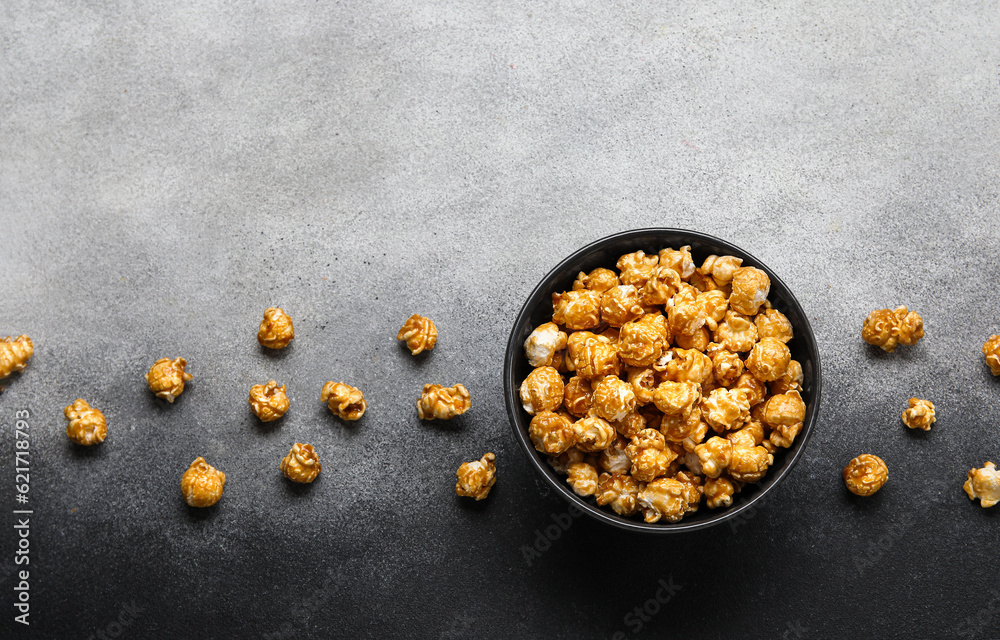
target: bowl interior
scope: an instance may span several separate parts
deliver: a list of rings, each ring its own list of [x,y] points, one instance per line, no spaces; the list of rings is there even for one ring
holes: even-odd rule
[[[802,453],[811,434],[819,409],[821,378],[818,348],[807,316],[789,289],[772,270],[742,249],[709,235],[678,229],[656,228],[629,231],[604,238],[582,248],[565,259],[546,276],[529,296],[514,324],[507,346],[504,370],[504,382],[506,406],[516,439],[534,466],[563,497],[597,519],[625,529],[652,532],[679,532],[704,528],[744,514],[774,486],[786,476]],[[551,468],[543,454],[535,450],[527,431],[531,416],[520,406],[519,385],[532,370],[524,354],[523,343],[536,326],[552,320],[551,293],[570,289],[578,273],[600,267],[613,268],[621,255],[641,250],[653,255],[663,248],[690,246],[695,264],[699,266],[709,254],[732,255],[743,259],[743,265],[756,267],[766,272],[771,281],[769,300],[773,306],[787,316],[794,330],[794,338],[788,345],[793,358],[801,363],[804,376],[802,396],[808,408],[802,431],[789,449],[776,451],[774,464],[760,482],[747,486],[734,497],[733,506],[712,511],[702,503],[697,512],[686,515],[682,522],[646,524],[640,517],[624,518],[607,509],[597,506],[593,498],[583,499],[572,492],[565,479]]]

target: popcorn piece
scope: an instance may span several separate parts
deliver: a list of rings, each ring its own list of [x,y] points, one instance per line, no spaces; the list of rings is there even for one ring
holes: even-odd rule
[[[714,282],[720,286],[730,283],[733,279],[735,272],[742,264],[742,259],[732,256],[721,256],[711,255],[706,258],[701,267],[698,268],[698,272],[704,275],[711,276]]]
[[[718,388],[711,391],[709,395],[701,400],[702,419],[717,433],[738,429],[750,419],[749,393],[741,389],[732,389]]]
[[[165,399],[171,403],[184,391],[185,383],[193,379],[185,370],[187,362],[184,358],[177,358],[173,360],[166,358],[161,358],[154,363],[146,375],[146,380],[149,388],[158,398]]]
[[[631,467],[631,462],[625,451],[625,450],[631,439],[619,435],[615,440],[612,445],[601,451],[598,460],[599,465],[602,470],[609,473],[618,473],[627,474]]]
[[[667,266],[675,270],[682,279],[686,280],[692,276],[696,270],[690,250],[690,246],[684,246],[679,250],[675,250],[671,248],[664,249],[659,252],[659,265]]]
[[[777,310],[772,308],[768,308],[758,313],[754,320],[758,335],[761,339],[766,338],[775,338],[787,344],[793,337],[793,330],[790,322],[784,314]]]
[[[571,330],[591,329],[597,327],[600,322],[600,312],[602,293],[595,291],[584,289],[559,293],[552,293],[552,301],[554,309],[553,320],[557,325],[561,325]]]
[[[678,415],[686,418],[691,416],[692,412],[701,400],[701,387],[695,382],[681,382],[665,381],[658,386],[653,394],[653,400],[657,408],[666,415]]]
[[[798,391],[791,391],[787,393],[775,395],[768,399],[763,406],[762,420],[772,429],[768,439],[776,446],[788,448],[802,429],[806,411],[806,405]]]
[[[752,267],[740,267],[734,271],[731,283],[732,287],[729,303],[732,309],[747,316],[755,315],[768,297],[770,286],[770,280],[766,273],[759,269]]]
[[[574,447],[557,456],[548,456],[547,460],[554,471],[560,474],[567,475],[570,465],[579,462],[583,462],[587,454]]]
[[[77,444],[87,446],[98,444],[104,441],[107,435],[106,418],[102,412],[92,407],[84,399],[77,399],[73,404],[65,407],[64,412],[65,417],[69,421],[66,432],[68,437]]]
[[[281,461],[280,468],[284,476],[295,483],[312,483],[318,476],[321,470],[321,465],[317,454],[312,444],[294,443],[288,454]]]
[[[638,494],[637,501],[647,523],[654,523],[662,519],[668,522],[679,522],[688,510],[689,505],[688,496],[688,488],[684,483],[672,478],[660,478],[650,482]]]
[[[10,336],[0,339],[0,379],[6,378],[14,372],[22,371],[26,366],[33,353],[33,341],[26,335],[21,335],[13,339]]]
[[[708,426],[701,418],[700,407],[696,407],[688,418],[681,415],[664,415],[660,423],[660,430],[666,440],[672,443],[681,445],[685,451],[693,451],[697,444],[701,443],[707,434]]]
[[[697,299],[698,303],[702,305],[706,314],[706,328],[712,331],[717,329],[719,323],[723,321],[728,311],[728,297],[719,289],[710,291],[699,293]]]
[[[700,352],[706,350],[711,342],[711,337],[707,328],[703,326],[690,335],[681,334],[677,334],[674,338],[675,343],[678,348],[696,350]]]
[[[615,422],[622,420],[636,409],[636,398],[631,386],[626,382],[614,376],[605,376],[594,387],[592,399],[592,409],[595,414],[608,421]]]
[[[281,418],[288,410],[290,405],[285,386],[278,387],[276,381],[272,380],[265,385],[256,384],[249,391],[249,404],[254,414],[263,422],[270,422]]]
[[[862,454],[850,461],[843,471],[843,478],[848,490],[857,495],[866,497],[872,495],[882,487],[888,478],[888,470],[884,460],[872,454]]]
[[[935,408],[932,402],[914,397],[908,400],[909,407],[902,414],[902,420],[907,427],[911,429],[921,429],[925,431],[929,431],[932,424],[936,421],[935,412]]]
[[[397,335],[397,340],[404,341],[409,349],[412,355],[417,355],[422,352],[432,350],[436,344],[438,333],[436,326],[430,319],[413,313],[404,323]],[[551,364],[551,354],[549,360],[547,364]]]
[[[640,290],[640,299],[643,304],[648,306],[659,305],[664,305],[679,291],[682,281],[677,271],[667,265],[657,266]]]
[[[615,266],[620,270],[620,279],[622,284],[635,286],[637,288],[642,288],[653,275],[659,262],[658,255],[647,255],[641,250],[620,257]]]
[[[803,370],[801,365],[797,360],[791,359],[788,364],[783,375],[770,383],[770,389],[771,393],[776,395],[786,393],[790,391],[802,391],[802,386],[804,379]]]
[[[572,289],[577,290],[588,289],[596,292],[601,293],[621,284],[617,275],[612,270],[604,268],[596,268],[588,274],[581,272],[578,275],[576,280],[573,284]]]
[[[924,336],[923,323],[921,316],[915,312],[908,311],[906,306],[900,306],[894,310],[884,309],[872,311],[865,320],[862,329],[862,337],[865,342],[879,347],[887,352],[893,352],[897,345],[913,345]]]
[[[689,513],[697,511],[700,502],[703,494],[703,489],[700,478],[688,473],[679,471],[672,477],[685,486],[685,496],[687,504],[685,508],[685,513]]]
[[[718,384],[729,387],[735,385],[744,371],[744,364],[739,355],[720,346],[721,347],[711,352],[711,357],[713,364],[713,377]]]
[[[679,334],[692,335],[708,322],[708,315],[704,304],[698,300],[698,291],[692,286],[684,285],[682,289],[668,301],[667,307],[670,331],[675,337]]]
[[[187,504],[193,507],[208,507],[214,505],[221,498],[226,479],[225,474],[208,464],[203,457],[197,457],[182,476],[180,485],[182,493]]]
[[[626,453],[632,463],[631,474],[637,481],[647,482],[665,474],[670,464],[677,458],[677,454],[671,449],[667,448],[663,434],[652,429],[644,429],[637,434],[626,448]]]
[[[345,383],[328,381],[321,390],[321,401],[329,406],[330,411],[342,419],[352,421],[360,419],[365,412],[367,406],[363,393],[357,388]]]
[[[564,387],[564,396],[563,405],[570,414],[579,418],[587,415],[591,408],[592,404],[592,388],[590,382],[578,376],[573,376]]]
[[[612,445],[617,435],[615,428],[601,418],[594,416],[588,416],[573,423],[573,430],[575,435],[577,449],[586,453],[598,452]]]
[[[645,405],[654,401],[654,393],[656,386],[656,373],[652,368],[646,367],[627,367],[627,379],[633,390],[638,405]]]
[[[746,362],[747,369],[759,379],[765,382],[776,380],[783,375],[791,358],[790,351],[784,343],[775,338],[766,337],[754,345]]]
[[[597,504],[603,506],[610,504],[612,509],[618,514],[624,516],[630,516],[636,513],[638,509],[638,502],[639,484],[630,476],[625,473],[604,473],[599,476],[596,497]]]
[[[623,420],[612,423],[618,433],[629,439],[644,428],[647,428],[647,422],[644,415],[635,411],[626,416]]]
[[[294,337],[294,330],[292,319],[280,308],[271,307],[265,310],[263,318],[259,326],[257,337],[258,341],[262,346],[272,349],[281,349],[287,346]]]
[[[637,321],[625,323],[621,328],[618,344],[618,356],[626,365],[642,367],[649,366],[660,357],[663,349],[668,343],[668,328],[666,318],[659,314],[647,314]]]
[[[673,381],[684,382],[691,382],[702,384],[710,380],[713,374],[713,364],[711,359],[703,353],[692,349],[671,349],[672,357],[666,364],[666,372],[669,379]]]
[[[728,466],[732,458],[733,444],[729,440],[714,436],[703,443],[695,447],[695,453],[700,463],[700,467],[704,475],[710,478],[718,478]]]
[[[968,473],[968,477],[963,486],[971,501],[980,498],[981,507],[985,508],[995,506],[1000,500],[1000,474],[993,463],[988,461],[981,469],[971,469]]]
[[[609,375],[619,376],[621,366],[616,347],[609,342],[594,338],[584,342],[575,361],[576,374],[586,379],[593,379]]]
[[[614,327],[622,327],[625,323],[630,322],[642,316],[644,310],[640,303],[638,291],[634,285],[620,285],[603,292],[601,299],[601,320]]]
[[[562,403],[565,389],[562,377],[554,368],[542,366],[533,370],[522,383],[520,389],[520,395],[524,410],[532,415],[542,411],[555,411]],[[425,385],[425,395],[428,389]]]
[[[585,462],[579,462],[570,465],[568,469],[567,478],[567,482],[578,496],[584,497],[592,495],[597,492],[599,476],[595,467]]]
[[[559,455],[575,445],[577,441],[572,422],[564,416],[550,411],[542,411],[533,417],[529,426],[529,435],[536,449],[550,455]]]
[[[458,496],[475,498],[477,501],[485,499],[489,493],[496,480],[495,454],[488,452],[482,456],[480,460],[462,463],[456,472],[457,478],[455,489]]]
[[[721,476],[717,478],[709,478],[706,482],[704,488],[704,494],[708,508],[713,509],[731,506],[735,489],[733,482],[725,476]]]
[[[984,356],[992,374],[995,376],[1000,376],[1000,335],[993,335],[985,342],[982,348]],[[4,376],[0,374],[0,379]]]
[[[463,414],[468,411],[471,406],[471,397],[469,392],[461,383],[448,388],[438,384],[425,384],[420,398],[416,404],[420,419],[429,420],[434,419],[447,420]],[[558,395],[559,399],[551,409],[557,408],[562,397],[561,378]],[[539,410],[547,410],[543,408]]]
[[[713,339],[727,350],[738,353],[750,351],[758,339],[758,330],[752,321],[746,316],[730,309],[726,314],[724,322],[720,323],[713,333]]]
[[[553,366],[556,353],[567,347],[567,334],[560,330],[556,323],[548,322],[537,327],[524,342],[525,353],[529,363],[532,367]]]
[[[772,465],[774,460],[773,455],[761,446],[734,446],[730,462],[727,468],[730,476],[734,479],[743,482],[758,482],[766,473],[768,468]]]
[[[745,372],[739,376],[734,388],[747,390],[751,407],[753,407],[763,401],[767,395],[767,388],[764,382],[760,381],[751,372]]]

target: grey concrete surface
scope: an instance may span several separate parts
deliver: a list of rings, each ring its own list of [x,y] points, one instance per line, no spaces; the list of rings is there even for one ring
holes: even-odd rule
[[[565,2],[7,2],[0,10],[0,335],[28,333],[37,343],[34,360],[0,397],[0,602],[2,637],[72,638],[117,631],[124,637],[612,637],[836,637],[859,630],[881,637],[989,637],[999,619],[995,586],[997,513],[971,504],[960,489],[967,469],[1000,456],[1000,384],[983,365],[980,344],[1000,327],[1000,122],[1000,9],[987,2]],[[501,359],[511,322],[534,283],[573,249],[613,232],[649,225],[711,232],[748,250],[782,275],[813,319],[826,374],[822,415],[804,460],[752,520],[700,534],[664,539],[638,538],[578,520],[530,565],[522,554],[566,507],[536,479],[510,435],[502,400]],[[13,417],[22,408],[31,412],[31,628],[14,624]],[[925,318],[927,338],[886,357],[859,341],[867,311],[906,303]],[[473,410],[450,427],[421,424],[412,408],[423,382],[465,383],[473,395]],[[193,513],[179,499],[179,473],[199,454],[229,474],[225,497],[210,513]],[[497,452],[500,479],[487,503],[471,506],[453,497],[454,468],[488,450]],[[866,502],[849,498],[838,477],[843,464],[862,451],[880,454],[891,468],[887,488]],[[67,443],[61,410],[80,396],[108,414],[109,439],[91,452]],[[141,375],[161,356],[185,356],[195,380],[174,406],[152,400]],[[277,426],[260,427],[245,406],[248,386],[274,377],[288,386],[293,409]],[[327,379],[351,381],[365,390],[370,411],[357,425],[340,424],[317,400]],[[315,443],[325,466],[320,481],[304,491],[280,478],[277,463],[294,440]],[[297,339],[278,357],[260,351],[253,336],[263,310],[282,305],[295,319]],[[414,311],[434,318],[441,332],[430,356],[414,360],[393,340],[400,323]],[[912,394],[934,400],[940,417],[930,434],[909,433],[898,420]],[[684,586],[637,630],[629,616],[668,578]]]

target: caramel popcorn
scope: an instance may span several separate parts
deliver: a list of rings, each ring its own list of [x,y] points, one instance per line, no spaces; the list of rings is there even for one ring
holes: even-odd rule
[[[635,479],[641,482],[648,482],[666,473],[668,466],[677,458],[677,454],[671,449],[667,447],[663,434],[653,429],[644,429],[634,436],[626,449],[626,453],[632,463],[631,474]]]
[[[862,454],[850,461],[843,471],[843,477],[848,490],[857,495],[866,497],[872,495],[882,487],[888,478],[888,470],[884,460],[872,454]]]
[[[788,343],[793,337],[793,330],[790,322],[784,314],[777,310],[772,308],[767,308],[759,313],[754,319],[754,322],[759,338],[774,338],[779,340],[784,343]]]
[[[149,388],[158,398],[165,399],[171,403],[184,391],[185,383],[193,379],[192,375],[188,374],[185,370],[187,363],[184,358],[177,358],[173,360],[166,358],[161,358],[154,363],[146,375],[146,380]]]
[[[602,293],[585,289],[552,294],[552,301],[554,309],[553,320],[557,325],[561,325],[571,330],[591,329],[597,327],[600,322],[601,305]]]
[[[746,368],[759,379],[765,382],[776,380],[783,375],[791,358],[789,349],[783,342],[775,338],[766,337],[754,345],[746,362]]]
[[[592,411],[598,416],[613,423],[622,420],[636,409],[636,398],[631,386],[626,382],[615,376],[605,376],[593,387],[592,404]]]
[[[422,352],[432,350],[436,344],[438,333],[436,326],[430,319],[413,313],[404,323],[397,335],[397,340],[404,341],[413,356]],[[550,360],[547,364],[551,364],[551,355]]]
[[[294,443],[288,454],[281,461],[280,468],[284,476],[295,483],[312,483],[318,476],[321,470],[321,465],[317,454],[312,444]]]
[[[894,310],[884,309],[872,311],[864,321],[862,332],[862,337],[865,342],[879,347],[887,352],[893,352],[898,345],[913,345],[924,336],[923,323],[921,316],[915,312],[907,310],[907,306],[900,306]]]
[[[596,416],[589,416],[576,421],[572,426],[576,441],[576,447],[585,453],[598,452],[612,445],[617,435],[615,428],[606,421]]]
[[[420,419],[429,420],[434,419],[447,420],[463,414],[468,411],[471,406],[471,397],[469,392],[461,383],[448,388],[438,384],[425,384],[420,398],[416,404]],[[562,390],[560,387],[558,395],[561,402]],[[556,402],[552,409],[558,408],[559,402]],[[540,410],[546,410],[543,406]]]
[[[532,415],[542,411],[553,411],[559,408],[563,401],[565,387],[562,377],[554,368],[542,366],[533,370],[522,383],[520,389],[520,395],[525,411]]]
[[[328,381],[321,390],[321,401],[328,405],[330,411],[342,419],[352,421],[360,419],[366,411],[367,406],[363,393],[357,388],[345,383]]]
[[[993,463],[988,461],[981,469],[971,469],[968,473],[967,481],[962,485],[971,500],[980,499],[981,507],[985,508],[995,506],[1000,500],[1000,474]]]
[[[993,335],[983,345],[982,350],[991,372],[994,376],[1000,376],[1000,335]],[[0,374],[0,379],[4,376]]]
[[[278,387],[276,381],[272,380],[265,385],[256,384],[249,391],[249,404],[254,414],[263,422],[270,422],[281,418],[288,410],[290,405],[285,386]]]
[[[770,288],[770,281],[766,273],[759,269],[752,267],[740,267],[734,271],[731,282],[732,290],[729,302],[732,309],[747,316],[754,316],[767,299]]]
[[[104,441],[107,435],[106,418],[102,412],[92,407],[84,399],[77,399],[73,404],[65,407],[64,412],[65,417],[69,421],[66,432],[68,437],[77,444],[87,446],[98,444]]]
[[[197,457],[182,476],[180,485],[182,493],[187,504],[193,507],[208,507],[214,505],[221,498],[226,479],[225,474],[208,464],[203,457]]]
[[[604,473],[599,476],[596,497],[597,504],[604,506],[610,504],[612,509],[619,515],[630,516],[637,512],[638,508],[637,498],[639,491],[639,485],[628,473]]]
[[[599,477],[596,469],[591,465],[585,462],[579,462],[569,465],[567,472],[567,482],[576,494],[582,497],[593,495],[597,490]]]
[[[26,335],[21,335],[13,339],[10,336],[0,339],[0,379],[6,378],[14,372],[22,371],[26,366],[33,353],[33,341]]]
[[[920,429],[926,431],[930,430],[932,424],[936,421],[935,414],[935,408],[932,402],[914,397],[908,400],[909,407],[902,414],[902,420],[907,427],[911,429]]]
[[[614,270],[601,268],[579,273],[570,291],[552,293],[553,317],[535,329],[524,343],[525,357],[534,369],[519,387],[525,411],[532,416],[528,430],[532,443],[581,498],[593,495],[598,504],[626,517],[641,512],[647,522],[675,522],[698,508],[703,498],[711,509],[729,506],[745,483],[759,482],[804,427],[806,407],[801,395],[805,373],[786,345],[795,338],[790,321],[767,300],[771,281],[762,270],[745,266],[736,256],[708,256],[697,270],[689,246],[648,255],[641,250],[621,256]],[[711,429],[720,434],[705,441]]]
[[[529,426],[529,435],[536,449],[550,455],[557,455],[564,452],[576,444],[576,437],[572,422],[564,416],[550,411],[543,411],[536,414],[532,419]]]
[[[611,288],[620,284],[619,278],[612,270],[604,268],[597,268],[588,273],[580,272],[572,286],[572,290],[578,290],[587,289],[601,293]]]
[[[263,318],[260,324],[257,336],[258,341],[262,346],[272,349],[281,349],[287,346],[294,337],[294,330],[292,319],[280,308],[271,307],[265,310]]]
[[[457,478],[455,489],[457,495],[474,498],[478,501],[487,497],[496,480],[495,454],[488,452],[482,456],[480,460],[462,463],[456,472]]]

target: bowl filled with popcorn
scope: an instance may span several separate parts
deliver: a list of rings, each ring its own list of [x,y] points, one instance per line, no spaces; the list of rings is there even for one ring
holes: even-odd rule
[[[776,274],[744,250],[710,235],[678,229],[639,229],[610,236],[583,247],[558,264],[531,293],[515,321],[506,350],[504,380],[506,405],[515,436],[534,467],[555,491],[593,518],[625,529],[656,532],[679,532],[704,528],[743,515],[786,477],[803,452],[819,412],[821,376],[818,348],[804,310]]]

